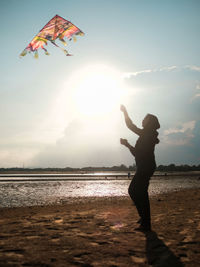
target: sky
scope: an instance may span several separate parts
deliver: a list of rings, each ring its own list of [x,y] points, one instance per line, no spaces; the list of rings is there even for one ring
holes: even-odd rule
[[[120,104],[124,104],[133,122],[140,128],[143,119],[147,113],[155,114],[160,121],[159,137],[160,141],[155,150],[157,164],[200,164],[200,59],[199,54],[200,32],[200,0],[168,0],[164,1],[154,0],[69,0],[34,0],[0,0],[1,43],[0,88],[0,167],[80,167],[95,166],[134,165],[134,159],[126,148],[120,145],[119,138],[126,138],[133,146],[138,137],[128,130],[124,122],[123,115],[120,111]],[[77,42],[68,42],[67,50],[74,56],[68,57],[59,49],[48,43],[49,57],[40,48],[38,60],[30,54],[20,59],[19,55],[41,28],[56,14],[70,21],[82,30],[86,35],[77,37]]]

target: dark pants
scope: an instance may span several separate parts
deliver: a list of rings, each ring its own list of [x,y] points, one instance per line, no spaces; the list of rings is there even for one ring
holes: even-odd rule
[[[155,170],[155,167],[149,168],[139,167],[141,168],[137,168],[137,170],[130,184],[128,191],[131,198],[135,204],[136,207],[139,215],[141,218],[142,222],[141,222],[143,226],[147,227],[151,227],[150,205],[149,200],[148,191],[149,183],[150,179],[153,174]]]

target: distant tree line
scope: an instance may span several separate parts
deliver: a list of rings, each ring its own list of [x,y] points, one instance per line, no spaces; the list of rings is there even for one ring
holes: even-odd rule
[[[92,167],[74,168],[70,167],[60,168],[22,168],[18,167],[6,168],[0,168],[0,173],[3,172],[43,172],[84,172],[96,172],[115,171],[133,171],[137,168],[136,167],[135,165],[127,167],[126,165],[122,164],[118,166],[106,167]]]
[[[0,168],[0,173],[11,172],[84,172],[96,172],[117,171],[135,171],[136,169],[136,165],[128,166],[122,164],[118,166],[106,167],[93,167],[73,168],[69,167],[61,168],[21,168],[17,167],[9,168]],[[180,165],[171,164],[167,165],[160,165],[157,167],[157,171],[164,172],[172,172],[176,171],[180,172],[189,171],[200,171],[200,164],[198,165],[190,165],[184,164],[186,165]]]
[[[171,172],[176,171],[180,172],[189,171],[200,171],[200,164],[198,165],[186,165],[188,164],[180,165],[171,164],[169,165],[160,165],[157,167],[157,171],[166,172]]]

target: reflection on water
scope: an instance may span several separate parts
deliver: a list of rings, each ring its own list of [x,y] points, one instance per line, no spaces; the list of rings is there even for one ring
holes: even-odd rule
[[[75,201],[80,198],[87,197],[103,197],[124,196],[128,196],[127,191],[130,181],[130,180],[88,180],[84,181],[41,181],[43,182],[33,181],[17,182],[13,183],[9,182],[0,182],[0,207],[32,206],[35,205],[44,205]],[[193,177],[187,178],[182,177],[162,178],[156,177],[151,180],[149,194],[153,195],[171,191],[176,190],[187,188],[200,187],[200,182],[197,178]]]

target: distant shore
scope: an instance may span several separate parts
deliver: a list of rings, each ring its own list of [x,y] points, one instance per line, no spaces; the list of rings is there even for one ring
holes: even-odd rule
[[[154,232],[146,234],[134,230],[138,217],[135,208],[129,198],[121,198],[117,197],[109,198],[102,198],[82,203],[14,208],[0,208],[1,233],[0,238],[0,266],[93,266],[150,266],[148,265],[159,266],[198,266],[200,259],[200,189],[188,189],[171,193],[159,195],[151,197],[152,219],[152,224]]]
[[[0,178],[3,177],[11,177],[20,176],[22,177],[27,175],[28,176],[32,177],[37,176],[41,176],[47,177],[55,176],[78,177],[83,177],[89,175],[87,176],[94,177],[110,177],[115,177],[119,176],[123,177],[127,177],[131,178],[135,173],[135,171],[63,171],[56,171],[40,170],[42,171],[34,170],[22,170],[18,171],[7,170],[3,171],[0,171]],[[194,176],[199,178],[200,180],[200,171],[173,171],[169,172],[159,171],[155,171],[155,172],[152,177],[163,176],[161,177],[166,176],[166,177],[173,176]]]
[[[97,167],[75,168],[42,168],[0,168],[0,175],[9,174],[17,174],[21,175],[26,174],[53,174],[51,175],[60,174],[79,174],[86,175],[84,174],[103,173],[122,173],[126,174],[130,173],[131,174],[135,173],[136,169],[136,167],[129,167],[129,168],[124,165],[121,165],[125,167],[118,166],[110,167]],[[184,166],[177,166],[173,164],[172,164],[168,166],[164,166],[162,165],[158,166],[156,171],[154,175],[158,174],[163,175],[167,174],[170,175],[180,175],[178,174],[185,175],[183,174],[199,175],[200,177],[200,165],[196,166],[182,165]]]

